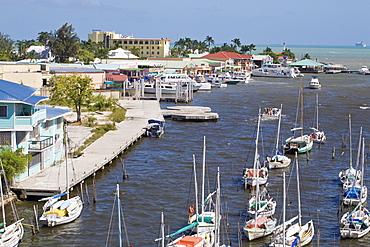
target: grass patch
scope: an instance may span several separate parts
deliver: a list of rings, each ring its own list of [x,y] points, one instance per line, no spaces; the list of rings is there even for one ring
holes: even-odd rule
[[[114,122],[121,122],[125,120],[126,110],[126,109],[119,107],[117,107],[113,109],[111,114],[109,115],[109,119],[113,121]]]
[[[92,130],[93,133],[94,131],[94,134],[84,142],[84,144],[75,151],[74,154],[75,157],[81,155],[83,150],[91,144],[101,137],[106,133],[111,130],[116,130],[116,128],[115,124],[105,124],[107,125],[100,126]]]

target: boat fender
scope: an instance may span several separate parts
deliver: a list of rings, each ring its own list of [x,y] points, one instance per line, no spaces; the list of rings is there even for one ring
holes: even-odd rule
[[[192,205],[190,206],[188,211],[191,216],[194,214],[194,205]]]

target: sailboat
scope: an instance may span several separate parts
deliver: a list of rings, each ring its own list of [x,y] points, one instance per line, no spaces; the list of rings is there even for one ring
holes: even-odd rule
[[[340,222],[341,226],[340,227],[340,233],[342,238],[360,238],[366,235],[370,230],[370,213],[368,209],[364,207],[362,203],[358,203],[354,210],[352,212],[348,212],[343,215]],[[364,157],[364,150],[365,142],[363,138],[362,145],[362,167],[364,167],[365,160]]]
[[[286,139],[284,146],[284,149],[285,153],[305,153],[311,150],[313,146],[313,141],[311,136],[306,134],[303,134],[304,129],[303,126],[303,92],[302,79],[301,77],[300,84],[299,95],[298,100],[300,112],[300,126],[294,128],[290,130],[293,131],[293,136]],[[300,131],[300,136],[296,137],[294,135],[295,131]],[[298,110],[297,112],[297,117],[298,115]]]
[[[324,143],[326,140],[326,136],[324,132],[319,130],[318,112],[318,94],[316,94],[316,106],[315,110],[316,116],[314,118],[316,121],[316,125],[317,126],[309,128],[313,130],[313,133],[311,133],[311,136],[314,142]]]
[[[283,223],[275,228],[274,230],[274,234],[273,241],[269,246],[286,246],[286,240],[285,242],[286,236],[286,229],[290,227],[293,222],[297,219],[298,219],[298,216],[296,216],[291,219],[287,221],[286,220],[286,178],[285,180],[286,175],[284,171],[283,174]],[[292,234],[287,234],[290,235]]]
[[[266,236],[273,233],[277,222],[276,218],[273,218],[272,215],[275,211],[276,203],[270,205],[274,207],[268,211],[267,208],[263,208],[267,211],[261,211],[262,203],[259,201],[260,197],[259,189],[259,185],[258,181],[257,181],[256,190],[255,203],[254,218],[246,221],[243,228],[245,234],[250,241],[254,240],[254,239]],[[260,179],[257,176],[257,180]],[[269,203],[270,201],[266,202]],[[260,212],[257,211],[260,210]]]
[[[279,147],[280,128],[281,124],[281,119],[282,105],[281,103],[279,119],[278,123],[278,127],[276,143],[275,151],[275,155],[271,157],[269,156],[266,158],[269,166],[269,169],[282,168],[284,168],[290,165],[291,161],[291,159],[280,152]]]
[[[55,196],[40,199],[39,201],[46,201],[43,207],[43,213],[39,219],[40,223],[47,226],[52,227],[59,225],[68,223],[73,221],[80,216],[83,208],[83,204],[80,197],[76,196],[72,198],[69,198],[69,189],[68,166],[68,137],[66,134],[66,148],[65,146],[66,160],[65,164],[66,166],[66,192]],[[65,195],[67,196],[67,200],[60,200],[60,198]]]
[[[265,217],[272,216],[275,212],[276,206],[276,202],[269,194],[266,187],[264,187],[260,193],[258,188],[258,193],[249,199],[248,206],[248,211],[247,209],[248,214],[252,217],[256,214],[259,216],[263,216]]]
[[[349,150],[350,159],[349,164],[349,168],[346,169],[341,171],[338,175],[340,180],[343,185],[344,190],[348,188],[348,186],[350,186],[354,184],[359,184],[361,180],[362,174],[360,170],[353,168],[352,161],[352,134],[351,119],[351,115],[349,115]],[[360,129],[360,135],[359,142],[361,141],[362,133],[362,126]],[[356,166],[357,167],[359,163],[359,153],[357,157],[357,161]],[[360,143],[359,146],[360,148]]]
[[[220,222],[221,218],[220,207],[220,173],[218,167],[217,178],[217,188],[215,192],[216,194],[215,210],[214,214],[215,218],[212,221],[214,222],[213,226],[208,225],[207,227],[201,225],[206,221],[205,216],[202,220],[202,214],[195,218],[195,222],[189,222],[190,224],[188,226],[184,227],[173,233],[166,236],[165,237],[164,232],[163,213],[162,216],[162,234],[161,238],[155,240],[157,241],[162,240],[162,246],[164,247],[164,238],[171,238],[188,230],[191,230],[191,233],[187,235],[183,235],[177,238],[165,246],[170,247],[207,247],[220,246],[226,247],[226,245],[220,245]]]
[[[297,154],[296,153],[295,162],[296,160],[297,178],[297,182],[298,204],[298,222],[294,224],[287,228],[282,238],[277,238],[279,239],[283,239],[282,243],[277,241],[270,246],[284,246],[282,247],[289,246],[304,246],[310,243],[311,242],[314,235],[314,227],[313,222],[312,220],[308,221],[305,225],[302,225],[302,223],[300,195],[299,177],[298,162]]]
[[[260,128],[261,116],[260,111],[259,109],[257,131],[255,143],[255,154],[254,159],[253,168],[245,168],[243,171],[243,177],[245,189],[248,185],[251,186],[256,186],[257,184],[262,185],[267,183],[268,175],[268,171],[267,167],[261,167],[261,164],[259,159],[258,144],[259,132]]]
[[[205,182],[206,150],[206,138],[204,135],[203,150],[202,176],[201,208],[201,212],[198,214],[197,191],[196,173],[195,168],[195,158],[193,158],[194,171],[195,179],[195,193],[196,197],[195,214],[189,215],[188,223],[191,224],[198,222],[197,228],[198,232],[210,232],[214,231],[216,223],[216,218],[220,219],[220,215],[216,216],[215,203],[213,200],[213,196],[217,193],[217,189],[211,193],[205,198]]]
[[[2,170],[1,174],[4,176],[0,176],[0,191],[1,199],[2,213],[3,221],[0,225],[0,247],[9,247],[18,246],[22,239],[24,232],[22,221],[24,219],[20,219],[9,225],[7,225],[6,221],[5,208],[4,201],[4,197],[2,181],[2,177],[5,179],[4,173]]]
[[[357,183],[357,179],[349,179],[349,181],[353,183],[348,185],[345,183],[343,186],[344,190],[343,197],[343,204],[346,205],[351,205],[362,204],[366,202],[367,198],[367,188],[364,184],[363,180],[364,168],[364,158],[363,158],[361,174],[362,174],[361,179],[361,183],[359,184]],[[360,141],[358,156],[358,163],[359,161],[360,152],[361,148],[361,145],[362,127],[361,130]],[[362,154],[365,151],[363,150]]]

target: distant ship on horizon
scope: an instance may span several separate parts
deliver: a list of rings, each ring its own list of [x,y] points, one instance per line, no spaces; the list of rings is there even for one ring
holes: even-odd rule
[[[362,42],[356,42],[355,45],[357,47],[366,47],[367,46],[366,43],[365,43],[361,41]]]

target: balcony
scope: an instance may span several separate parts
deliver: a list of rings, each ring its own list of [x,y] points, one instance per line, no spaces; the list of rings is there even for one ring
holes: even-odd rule
[[[36,151],[42,151],[44,149],[53,145],[53,137],[51,136],[42,136],[37,139],[42,139],[40,140],[33,140],[29,141],[29,150]]]

